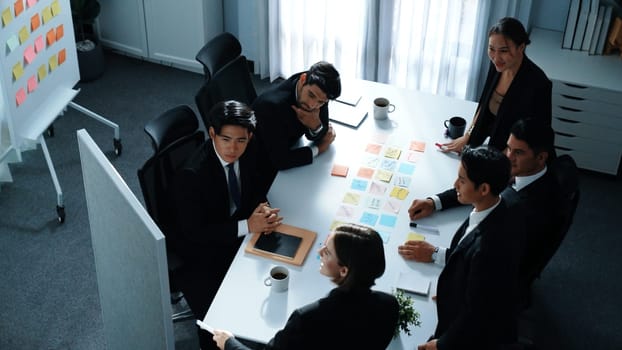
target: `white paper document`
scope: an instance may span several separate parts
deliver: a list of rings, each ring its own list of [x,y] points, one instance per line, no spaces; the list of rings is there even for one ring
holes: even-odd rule
[[[405,291],[426,296],[429,294],[431,280],[418,271],[414,270],[407,272],[400,272],[397,279],[396,288],[401,289]]]

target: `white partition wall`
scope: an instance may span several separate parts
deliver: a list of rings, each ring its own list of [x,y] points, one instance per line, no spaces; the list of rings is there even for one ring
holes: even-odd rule
[[[118,173],[86,131],[82,129],[77,131],[78,140],[95,263],[105,336],[108,349],[174,349],[174,339],[164,236],[135,196]]]

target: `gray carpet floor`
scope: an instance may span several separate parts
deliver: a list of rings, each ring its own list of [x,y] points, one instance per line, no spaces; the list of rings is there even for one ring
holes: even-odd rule
[[[53,123],[55,135],[46,139],[64,194],[67,218],[64,224],[58,225],[55,208],[56,194],[40,148],[23,154],[24,162],[10,165],[15,182],[0,185],[0,330],[0,349],[105,349],[93,258],[75,130],[84,128],[88,131],[141,201],[142,197],[136,171],[152,153],[149,141],[143,130],[144,123],[167,109],[180,104],[188,104],[196,111],[194,95],[203,81],[201,75],[106,52],[107,70],[97,81],[77,84],[81,90],[75,101],[120,125],[123,152],[119,158],[114,155],[112,129],[71,109]],[[617,274],[622,271],[622,246],[618,222],[622,213],[618,202],[622,195],[621,178],[581,171],[582,196],[573,225],[566,239],[534,288],[533,308],[530,312],[533,326],[533,339],[540,349],[622,349],[622,327],[620,321],[622,280]],[[191,321],[175,324],[176,349],[198,349],[195,327]],[[263,80],[255,79],[256,88],[260,93],[269,83]]]

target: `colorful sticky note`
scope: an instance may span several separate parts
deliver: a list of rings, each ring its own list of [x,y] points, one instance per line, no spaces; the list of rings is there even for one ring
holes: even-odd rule
[[[388,183],[390,182],[393,174],[392,172],[381,169],[379,169],[376,173],[376,179]]]
[[[408,196],[409,192],[407,189],[401,187],[397,187],[397,186],[393,188],[390,194],[391,197],[393,197],[403,200]]]
[[[32,63],[36,55],[33,45],[29,45],[25,48],[24,53],[24,59],[28,65],[29,64]]]
[[[369,156],[363,162],[366,167],[375,168],[377,168],[379,163],[379,158],[375,156]]]
[[[55,29],[53,28],[47,32],[46,37],[47,46],[49,47],[50,46],[54,43],[56,38]]]
[[[398,171],[403,174],[411,175],[414,173],[415,167],[413,164],[407,163],[401,163]]]
[[[389,212],[396,214],[399,214],[402,202],[394,198],[388,198],[385,205],[383,209],[384,211]]]
[[[13,17],[9,6],[2,11],[2,21],[4,26],[6,26],[12,21]]]
[[[380,217],[380,225],[386,226],[389,227],[394,227],[396,223],[397,219],[398,218],[394,215],[388,215],[382,214]]]
[[[367,207],[368,207],[372,209],[379,209],[382,205],[383,202],[381,197],[369,197],[366,202]]]
[[[335,220],[331,223],[330,228],[330,230],[331,232],[335,230],[335,228],[344,224],[346,222]]]
[[[347,193],[346,193],[343,199],[343,203],[354,205],[358,205],[360,201],[360,195],[355,193],[349,192]]]
[[[413,151],[422,152],[424,152],[425,148],[425,142],[419,141],[411,141],[409,149]]]
[[[12,72],[14,80],[15,81],[17,81],[23,74],[24,73],[22,64],[20,61],[13,66]]]
[[[414,163],[418,162],[421,158],[422,157],[422,153],[420,152],[409,152],[407,156],[407,160],[410,162]]]
[[[360,222],[361,223],[365,225],[374,226],[375,226],[378,220],[378,216],[379,215],[368,212],[364,212],[361,217]]]
[[[390,235],[389,233],[382,231],[377,231],[381,237],[383,241],[384,244],[388,243]]]
[[[47,73],[46,65],[44,64],[43,64],[38,68],[37,73],[37,74],[39,82],[40,82],[46,77]]]
[[[375,170],[371,168],[363,167],[361,167],[358,172],[357,175],[358,177],[370,179],[372,178]]]
[[[371,143],[367,145],[365,151],[369,153],[375,154],[379,154],[382,148],[382,145],[378,144],[373,144]]]
[[[51,55],[48,62],[49,64],[49,68],[50,72],[52,72],[56,69],[58,64],[57,57],[56,55]]]
[[[14,2],[14,9],[15,17],[17,17],[22,13],[24,9],[24,5],[23,0],[18,0]]]
[[[335,176],[346,177],[348,172],[348,166],[338,164],[334,164],[331,171],[331,175]]]
[[[54,0],[51,5],[51,9],[53,16],[56,16],[60,14],[61,10],[61,8],[58,0]]]
[[[422,234],[414,232],[410,232],[407,236],[406,241],[423,241],[425,240],[425,236]]]
[[[354,179],[352,182],[351,187],[352,189],[361,191],[365,191],[367,188],[368,181],[360,179]]]
[[[381,168],[388,171],[392,171],[394,170],[397,163],[395,160],[391,159],[383,159],[380,165],[380,169]]]
[[[37,0],[27,0],[27,3],[28,7],[32,7],[36,4]]]
[[[20,30],[18,35],[19,35],[20,44],[22,44],[28,39],[30,34],[29,33],[28,28],[25,26],[23,26]]]
[[[56,41],[59,41],[64,35],[64,28],[62,24],[58,26],[57,25],[56,32]]]
[[[43,19],[43,23],[45,24],[49,22],[53,16],[52,15],[51,8],[48,6],[47,6],[43,9],[42,13]]]
[[[59,51],[58,56],[58,65],[60,65],[64,63],[66,59],[66,49],[63,48],[63,49]]]
[[[395,177],[394,184],[401,187],[408,188],[410,185],[411,181],[411,177],[407,176],[400,175]]]
[[[22,104],[25,101],[26,97],[26,93],[24,89],[22,88],[21,88],[17,91],[16,96],[16,105],[18,106]]]
[[[40,24],[40,17],[38,13],[32,16],[30,21],[31,23],[31,32],[34,31],[39,28]]]
[[[349,206],[345,205],[341,205],[338,209],[337,212],[337,216],[338,216],[352,220],[356,215],[356,208],[354,207]]]
[[[37,79],[35,75],[33,75],[28,79],[27,84],[28,93],[30,93],[34,91],[37,88],[38,84]]]
[[[397,148],[393,147],[389,147],[386,151],[385,153],[385,157],[394,159],[398,159],[401,153],[401,150]]]
[[[35,44],[34,46],[37,53],[41,52],[44,48],[44,43],[42,35],[39,35],[35,40]]]
[[[19,40],[15,34],[12,34],[7,40],[7,46],[9,50],[9,52],[11,52],[16,49],[19,45]]]
[[[369,193],[371,194],[378,195],[382,195],[386,192],[386,188],[388,188],[383,184],[375,182],[372,182],[370,186]]]

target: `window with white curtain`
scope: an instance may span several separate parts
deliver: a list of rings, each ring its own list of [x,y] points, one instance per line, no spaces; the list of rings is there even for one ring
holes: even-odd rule
[[[297,0],[268,0],[268,60],[269,72],[262,72],[264,76],[277,77],[287,77],[294,73],[304,70],[321,59],[334,64],[344,78],[356,78],[372,80],[437,94],[463,98],[467,96],[467,82],[474,74],[472,61],[475,55],[482,56],[485,52],[474,52],[478,48],[486,47],[477,41],[483,40],[476,25],[482,13],[480,0]]]

